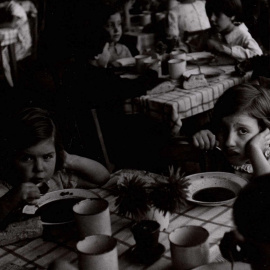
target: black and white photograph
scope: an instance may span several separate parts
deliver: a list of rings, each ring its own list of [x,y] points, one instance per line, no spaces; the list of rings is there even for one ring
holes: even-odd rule
[[[0,0],[0,270],[242,270],[270,270],[270,0]]]

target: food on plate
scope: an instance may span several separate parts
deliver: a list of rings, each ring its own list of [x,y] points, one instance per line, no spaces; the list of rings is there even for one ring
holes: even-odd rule
[[[191,89],[201,87],[208,86],[208,83],[206,79],[205,78],[204,74],[191,74],[190,77],[185,80],[184,80],[183,84],[183,88],[188,90]]]
[[[198,191],[193,194],[192,199],[197,201],[210,202],[214,202],[225,201],[230,200],[236,197],[236,194],[231,190],[227,188],[221,187],[208,187],[210,188],[205,188]]]

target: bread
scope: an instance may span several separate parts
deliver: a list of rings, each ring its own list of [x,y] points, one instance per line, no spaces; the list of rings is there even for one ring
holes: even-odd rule
[[[175,88],[175,85],[170,81],[166,81],[164,82],[163,82],[158,85],[152,89],[148,91],[147,90],[147,95],[152,95],[165,93],[171,91]]]
[[[16,222],[9,224],[7,228],[4,230],[0,231],[0,246],[7,245],[21,240],[35,238],[41,236],[43,232],[43,228],[42,223],[40,219],[40,217],[34,217],[24,221]]]
[[[208,86],[208,83],[206,79],[205,78],[204,74],[192,74],[188,79],[184,80],[183,84],[183,88],[188,90],[191,89],[201,87]]]

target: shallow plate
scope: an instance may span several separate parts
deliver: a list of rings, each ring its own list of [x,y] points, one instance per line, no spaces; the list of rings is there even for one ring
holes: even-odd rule
[[[124,58],[118,59],[112,63],[115,67],[131,66],[134,66],[136,62],[135,58],[133,57],[127,57],[129,58]]]
[[[59,190],[47,193],[38,200],[37,205],[27,205],[23,208],[22,212],[26,214],[34,214],[41,215],[41,220],[44,225],[58,225],[73,222],[73,216],[72,209],[74,204],[83,199],[90,198],[98,198],[99,195],[90,190],[82,189],[65,189],[63,190]]]
[[[213,263],[197,267],[192,270],[231,270],[232,268],[232,264],[229,262],[223,262],[221,263]],[[233,266],[233,270],[251,270],[251,266],[248,264],[240,262],[235,262]]]
[[[208,52],[196,52],[192,53],[188,53],[186,56],[187,61],[191,64],[205,64],[211,62],[215,57],[214,55]]]
[[[228,204],[234,202],[239,192],[248,182],[243,178],[237,175],[231,173],[221,172],[207,172],[205,173],[200,173],[188,176],[186,178],[190,184],[187,190],[189,190],[187,200],[194,203],[205,206],[216,206]],[[193,199],[194,194],[202,190],[208,188],[224,188],[233,192],[234,193],[234,197],[230,199],[226,200],[217,200],[209,202],[210,201],[197,200]]]
[[[192,69],[185,72],[184,72],[183,76],[187,78],[188,78],[192,75],[196,75],[201,73],[204,74],[206,79],[209,78],[215,77],[225,73],[225,71],[221,69],[210,67],[200,67],[200,71],[199,68]]]

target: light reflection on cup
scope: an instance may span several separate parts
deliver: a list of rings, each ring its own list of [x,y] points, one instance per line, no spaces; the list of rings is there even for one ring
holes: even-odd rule
[[[93,235],[89,236],[78,242],[76,246],[78,253],[79,269],[82,270],[89,270],[87,269],[96,270],[118,270],[117,242],[116,238],[106,235],[99,234],[97,235]]]
[[[172,59],[168,61],[169,74],[171,79],[176,80],[180,79],[180,78],[186,70],[186,61],[178,59]]]
[[[165,18],[166,14],[165,16],[165,13],[159,12],[155,14],[155,17],[157,22]]]
[[[139,22],[141,26],[144,26],[151,23],[151,14],[149,13],[142,13],[144,14],[140,14],[139,17]]]
[[[183,270],[193,269],[193,268],[209,263],[209,242],[208,244],[209,232],[202,227],[198,226],[184,226],[179,228],[178,228],[169,234],[170,247],[173,266],[174,269]]]
[[[86,236],[94,234],[100,234],[111,235],[111,225],[108,201],[100,198],[93,198],[91,199],[86,199],[81,201],[73,206],[73,211],[76,223],[80,237],[83,238]]]
[[[187,56],[186,58],[186,53],[178,51],[172,51],[170,54],[170,59],[173,59],[186,60]]]
[[[143,73],[145,70],[145,66],[144,61],[146,60],[150,60],[151,58],[151,56],[147,55],[137,55],[136,57],[135,55],[136,64],[136,68],[138,73]]]

